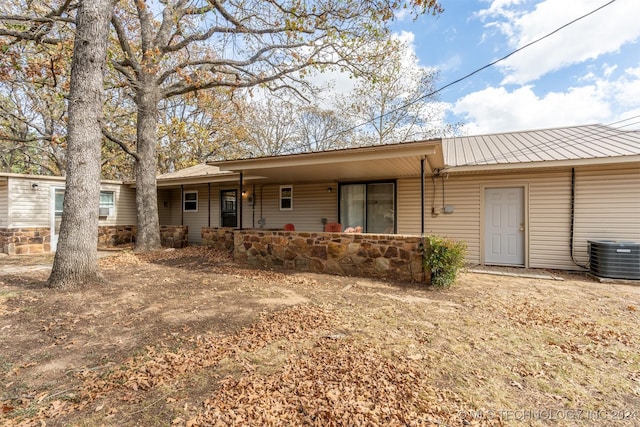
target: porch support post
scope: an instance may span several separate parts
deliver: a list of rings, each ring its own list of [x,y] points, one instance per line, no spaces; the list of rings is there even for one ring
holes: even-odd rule
[[[208,183],[208,226],[210,229],[211,225],[211,183]]]
[[[239,199],[238,204],[237,210],[239,218],[238,223],[239,229],[243,230],[243,194],[243,172],[240,172],[239,176],[240,182],[239,187],[239,191],[240,193],[238,199]]]
[[[422,157],[421,160],[421,194],[421,237],[424,237],[425,229],[425,157]]]
[[[184,224],[184,185],[181,185],[180,207],[181,215],[181,226],[185,225]]]

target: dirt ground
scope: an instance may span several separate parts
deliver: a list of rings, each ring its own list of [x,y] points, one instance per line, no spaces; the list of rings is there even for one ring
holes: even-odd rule
[[[640,425],[640,285],[598,283],[585,276],[552,272],[558,280],[463,273],[455,287],[445,290],[368,279],[256,270],[236,265],[226,254],[196,247],[138,256],[126,251],[99,260],[109,284],[67,293],[45,287],[51,256],[0,257],[0,421],[1,425],[98,426],[316,425],[321,426],[394,425]]]

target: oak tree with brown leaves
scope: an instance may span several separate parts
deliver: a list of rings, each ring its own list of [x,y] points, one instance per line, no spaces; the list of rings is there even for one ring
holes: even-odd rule
[[[66,168],[66,186],[59,243],[48,285],[62,290],[102,281],[97,262],[97,239],[101,141],[102,135],[100,126],[103,97],[103,74],[106,57],[110,20],[115,0],[103,0],[81,1],[75,6],[68,0],[59,4],[49,5],[26,3],[23,9],[16,9],[18,14],[0,16],[0,33],[4,45],[20,41],[47,45],[60,43],[57,25],[75,23],[75,32],[69,90]],[[75,11],[75,19],[70,13]]]
[[[372,65],[384,61],[384,49],[368,49],[372,44],[380,46],[391,42],[386,24],[393,19],[395,10],[408,8],[416,15],[428,12],[438,13],[442,10],[436,0],[333,0],[319,1],[289,0],[190,0],[162,1],[129,0],[120,2],[111,20],[121,49],[112,59],[113,66],[123,77],[137,108],[137,132],[135,149],[122,141],[122,146],[135,157],[135,171],[138,232],[135,251],[150,251],[160,247],[156,181],[159,108],[161,100],[215,88],[231,91],[258,86],[274,91],[283,89],[297,92],[306,85],[305,79],[311,71],[337,67],[359,74],[375,69]]]

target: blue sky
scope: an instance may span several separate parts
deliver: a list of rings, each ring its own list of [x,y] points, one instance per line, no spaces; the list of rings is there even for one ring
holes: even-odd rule
[[[460,121],[465,122],[464,133],[475,134],[598,123],[608,124],[640,115],[640,0],[615,0],[612,4],[500,63],[442,91],[439,98],[446,104],[446,121]],[[439,88],[489,63],[579,17],[605,4],[608,0],[440,0],[446,12],[439,16],[424,15],[414,22],[410,17],[399,16],[392,28],[418,56],[420,66],[438,68],[440,72]],[[640,118],[615,125],[639,129]]]

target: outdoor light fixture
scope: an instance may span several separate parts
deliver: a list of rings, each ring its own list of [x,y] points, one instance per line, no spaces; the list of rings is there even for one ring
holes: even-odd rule
[[[329,186],[327,189],[327,192],[330,193],[333,191],[333,187]]]
[[[39,186],[38,185],[37,183],[32,183],[31,185],[32,189],[36,190],[35,189]]]

